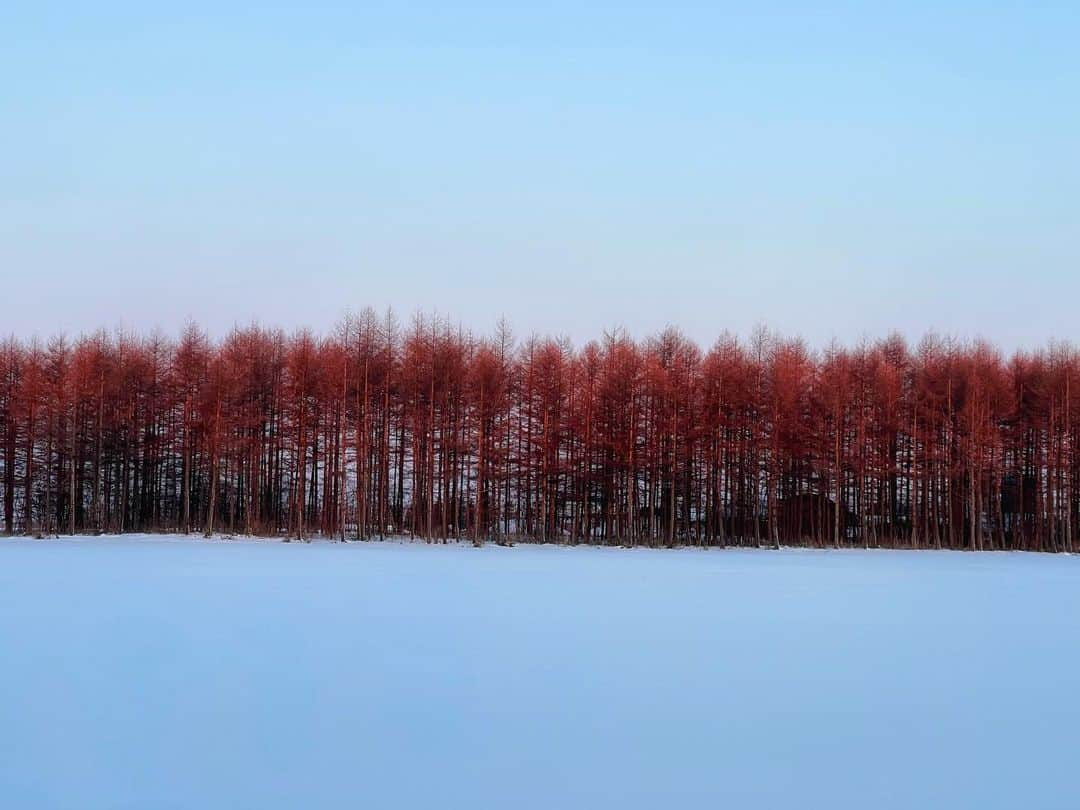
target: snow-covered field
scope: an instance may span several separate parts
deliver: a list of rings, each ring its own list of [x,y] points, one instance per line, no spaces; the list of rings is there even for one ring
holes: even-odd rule
[[[126,537],[50,541],[0,540],[0,806],[12,808],[685,808],[1077,808],[1080,799],[1080,557],[997,553],[627,550],[521,546],[511,549],[388,543],[344,544]]]

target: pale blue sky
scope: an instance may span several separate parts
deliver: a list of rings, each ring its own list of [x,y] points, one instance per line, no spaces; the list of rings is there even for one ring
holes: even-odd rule
[[[1080,335],[1076,313],[1080,284],[1080,5],[1073,3],[722,4],[440,3],[182,4],[107,3],[17,3],[0,12],[0,298],[0,333],[75,332],[101,325],[175,329],[191,316],[219,334],[238,320],[328,329],[345,307],[393,305],[402,315],[434,308],[484,332],[504,313],[519,332],[567,333],[578,342],[619,323],[641,336],[672,322],[706,345],[724,328],[746,334],[758,321],[821,345],[834,336],[848,342],[896,329],[914,338],[927,329],[992,338],[1007,348]]]

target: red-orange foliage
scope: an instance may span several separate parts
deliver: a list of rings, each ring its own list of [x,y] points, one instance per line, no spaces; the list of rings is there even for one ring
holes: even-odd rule
[[[405,533],[429,539],[704,545],[783,544],[1074,550],[1080,497],[1080,458],[1072,379],[1080,375],[1080,355],[1066,345],[1006,358],[986,343],[963,344],[929,336],[912,349],[896,336],[849,350],[834,346],[823,352],[760,332],[746,343],[726,335],[705,353],[674,328],[638,343],[618,331],[575,351],[566,341],[531,338],[516,346],[505,324],[492,338],[477,338],[439,319],[417,317],[408,329],[369,311],[344,320],[330,337],[249,327],[214,342],[192,325],[175,342],[164,337],[98,333],[70,341],[0,343],[0,526],[6,533],[193,531],[349,538]]]

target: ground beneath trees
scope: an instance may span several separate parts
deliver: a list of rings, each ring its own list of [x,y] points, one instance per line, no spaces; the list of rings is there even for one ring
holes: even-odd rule
[[[1080,557],[959,552],[640,550],[521,546],[510,549],[390,543],[294,544],[133,536],[68,540],[0,540],[0,798],[11,808],[256,808],[337,807],[600,808],[832,807],[1075,808],[1080,802],[1075,766],[1080,714]]]

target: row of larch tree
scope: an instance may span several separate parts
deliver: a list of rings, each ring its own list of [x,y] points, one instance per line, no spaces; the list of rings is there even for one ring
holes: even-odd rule
[[[329,337],[254,327],[235,330],[219,342],[190,325],[177,340],[120,333],[0,343],[0,531],[30,534],[168,531],[362,539],[393,534],[444,539],[650,545],[779,545],[1074,550],[1080,513],[1080,413],[1072,385],[1080,376],[1080,355],[1066,344],[1005,358],[990,345],[926,337],[914,348],[896,336],[852,349],[834,346],[820,353],[760,330],[746,343],[725,335],[706,353],[673,328],[640,343],[617,331],[576,350],[567,341],[536,337],[517,343],[503,324],[491,338],[479,338],[438,318],[416,317],[408,327],[369,310],[344,319]]]

